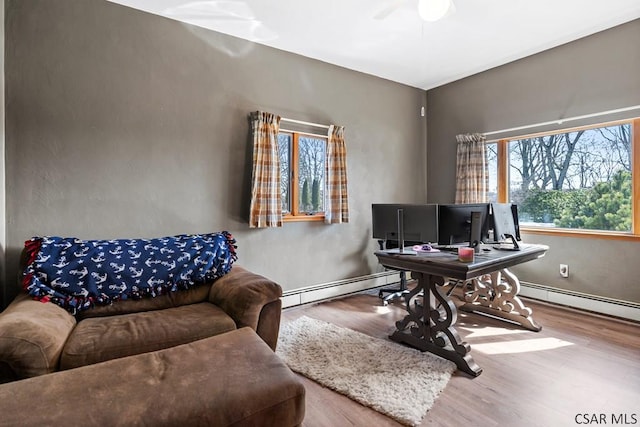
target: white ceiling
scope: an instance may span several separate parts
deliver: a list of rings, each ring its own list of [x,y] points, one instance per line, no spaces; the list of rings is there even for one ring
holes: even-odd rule
[[[422,22],[417,13],[417,0],[217,0],[205,1],[169,0],[109,0],[114,2],[305,56],[423,89],[430,89],[571,41],[640,17],[640,0],[454,0],[456,12],[435,23]],[[396,9],[384,19],[378,18],[386,9],[398,5]],[[620,49],[638,48],[639,40],[630,41],[630,45]]]

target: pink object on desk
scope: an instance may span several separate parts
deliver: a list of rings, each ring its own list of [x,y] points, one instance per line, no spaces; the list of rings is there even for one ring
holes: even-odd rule
[[[473,262],[474,260],[474,248],[468,247],[459,247],[458,250],[458,257],[459,261],[464,262]]]

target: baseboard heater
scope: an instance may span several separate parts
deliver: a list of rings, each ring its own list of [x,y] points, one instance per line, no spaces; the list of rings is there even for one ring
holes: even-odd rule
[[[400,281],[398,271],[386,271],[332,282],[305,287],[283,292],[282,303],[283,301],[283,308],[329,299],[383,286]]]
[[[620,318],[640,322],[640,303],[631,302],[571,291],[533,283],[522,281],[520,295],[534,299]],[[377,273],[305,287],[283,292],[283,308],[315,302],[334,298],[399,282],[399,273],[391,271]]]
[[[561,305],[616,317],[640,322],[640,304],[638,303],[588,294],[522,281],[520,294],[521,296]]]

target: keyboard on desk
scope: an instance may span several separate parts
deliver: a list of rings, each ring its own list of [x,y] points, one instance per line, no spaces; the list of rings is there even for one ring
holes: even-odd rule
[[[443,252],[448,252],[457,253],[459,248],[464,247],[470,247],[466,245],[439,245],[437,246],[433,246]],[[491,251],[492,247],[488,245],[484,244],[479,247],[480,248],[479,252],[476,252],[476,255],[481,255]]]
[[[440,251],[449,252],[458,252],[458,248],[463,247],[468,247],[466,246],[465,246],[445,245],[439,245],[437,246],[433,246],[436,248],[440,250]]]

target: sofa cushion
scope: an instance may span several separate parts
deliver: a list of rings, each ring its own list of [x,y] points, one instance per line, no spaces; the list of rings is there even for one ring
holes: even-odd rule
[[[167,348],[205,338],[236,329],[236,323],[218,307],[207,302],[159,310],[105,317],[88,318],[79,322],[72,333],[63,350],[60,361],[60,370],[69,369],[113,359]]]
[[[116,301],[109,305],[96,305],[90,309],[79,312],[76,316],[77,320],[93,317],[109,316],[170,308],[207,301],[211,285],[210,283],[198,285],[189,289],[171,292],[153,297],[147,297],[139,299],[131,299]]]

